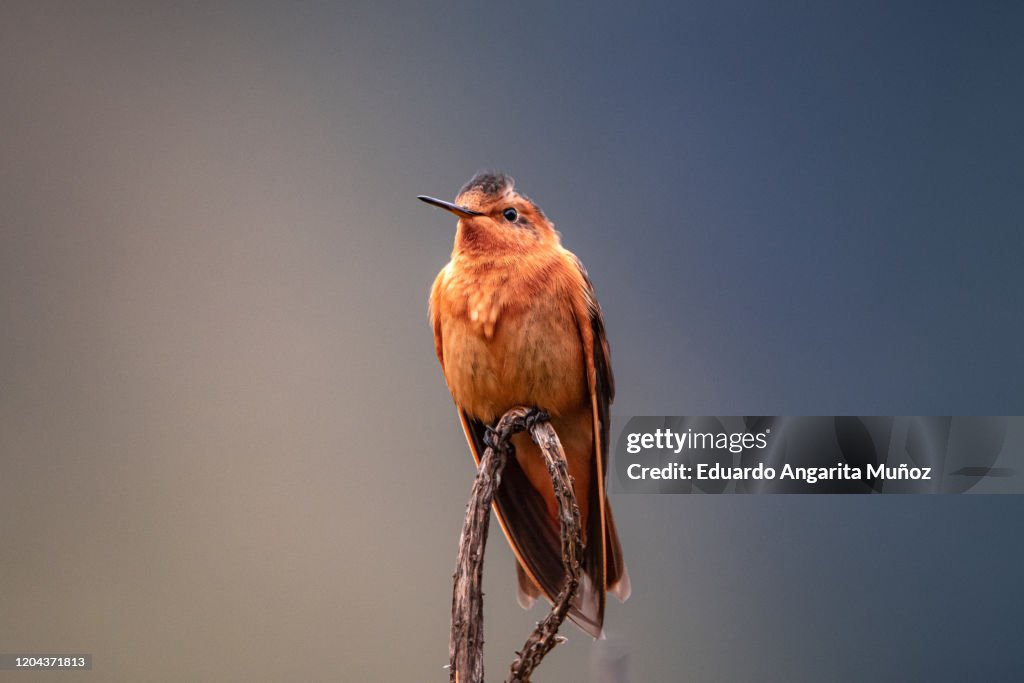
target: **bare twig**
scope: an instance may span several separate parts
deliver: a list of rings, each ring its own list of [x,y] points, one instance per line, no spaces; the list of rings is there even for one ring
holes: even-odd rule
[[[566,618],[572,598],[579,584],[581,569],[580,560],[583,550],[580,513],[573,489],[573,482],[567,471],[567,463],[563,449],[555,431],[549,422],[535,420],[530,427],[531,435],[544,455],[559,509],[562,557],[566,575],[566,582],[556,599],[547,617],[538,624],[527,640],[523,649],[512,663],[507,683],[528,683],[532,672],[548,652],[565,639],[557,635],[558,629]]]
[[[516,415],[505,414],[496,427],[498,448],[487,447],[481,456],[477,475],[472,488],[460,540],[454,579],[449,654],[450,683],[482,683],[484,679],[483,646],[483,618],[482,569],[488,530],[491,503],[500,481],[500,476],[509,448],[508,440],[513,433]]]
[[[538,624],[511,666],[507,683],[527,683],[532,672],[547,653],[563,640],[556,634],[569,610],[571,600],[580,582],[582,549],[580,517],[563,449],[547,415],[538,409],[518,407],[507,412],[499,421],[483,454],[467,506],[454,578],[449,662],[451,683],[484,683],[483,648],[483,619],[482,568],[489,523],[490,507],[500,481],[500,475],[510,450],[509,441],[513,434],[528,429],[544,455],[559,506],[563,560],[567,579],[548,616]]]

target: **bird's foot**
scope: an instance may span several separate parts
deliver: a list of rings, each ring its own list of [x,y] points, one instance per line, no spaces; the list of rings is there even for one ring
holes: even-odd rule
[[[540,422],[550,422],[550,416],[546,411],[539,409],[531,409],[524,418],[524,422],[527,430],[531,430]]]
[[[497,452],[501,450],[501,439],[498,431],[488,425],[485,429],[482,440],[485,446]]]

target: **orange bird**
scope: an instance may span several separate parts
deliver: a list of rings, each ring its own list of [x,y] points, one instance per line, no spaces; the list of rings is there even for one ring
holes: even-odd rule
[[[561,246],[559,234],[538,206],[514,189],[513,179],[501,173],[480,172],[463,186],[454,204],[422,195],[418,199],[456,214],[458,220],[453,253],[433,284],[429,305],[437,356],[460,416],[469,446],[478,464],[484,449],[484,435],[508,409],[518,406],[537,407],[547,412],[564,448],[581,515],[584,537],[583,578],[569,615],[589,635],[601,637],[606,590],[625,601],[631,589],[605,490],[609,407],[615,391],[602,314],[587,273],[575,255]],[[557,505],[542,454],[527,433],[512,437],[516,457],[508,459],[495,500],[495,511],[517,559],[519,603],[526,609],[542,594],[551,602],[564,584]]]

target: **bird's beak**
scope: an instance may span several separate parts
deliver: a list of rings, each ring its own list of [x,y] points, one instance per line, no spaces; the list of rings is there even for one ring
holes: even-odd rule
[[[460,217],[467,217],[484,215],[482,213],[448,202],[428,196],[419,195],[417,198],[424,202],[449,211]]]

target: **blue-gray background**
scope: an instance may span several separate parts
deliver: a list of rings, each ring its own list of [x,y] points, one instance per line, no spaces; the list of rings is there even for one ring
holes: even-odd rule
[[[0,641],[3,650],[93,652],[95,680],[445,680],[450,572],[472,466],[434,355],[424,307],[430,283],[450,252],[454,221],[414,200],[420,192],[448,198],[478,167],[503,167],[545,209],[590,270],[605,310],[619,390],[614,414],[1024,414],[1021,296],[1024,9],[1020,4],[856,3],[446,4],[376,2],[286,3],[6,2],[0,12]],[[618,496],[613,501],[633,579],[634,598],[608,610],[609,647],[598,651],[577,631],[543,664],[538,680],[588,681],[591,660],[625,651],[632,681],[1006,679],[1020,674],[1024,511],[1022,497],[732,497]],[[487,566],[488,664],[496,677],[540,612],[523,613],[514,603],[512,556],[496,535]]]

